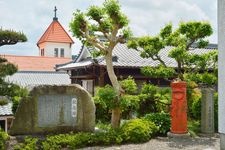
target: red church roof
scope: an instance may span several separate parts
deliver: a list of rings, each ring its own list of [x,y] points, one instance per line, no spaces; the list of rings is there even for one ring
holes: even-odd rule
[[[67,43],[71,43],[71,44],[75,42],[72,39],[64,29],[61,24],[60,24],[58,20],[53,20],[52,22],[44,33],[41,37],[37,43],[38,46],[40,43],[47,42],[54,42]]]
[[[1,57],[5,58],[9,61],[8,62],[15,64],[18,68],[19,71],[55,71],[55,69],[54,69],[56,64],[61,64],[70,62],[73,59],[69,58],[62,58],[50,57],[32,56],[24,56],[6,55],[1,55]]]

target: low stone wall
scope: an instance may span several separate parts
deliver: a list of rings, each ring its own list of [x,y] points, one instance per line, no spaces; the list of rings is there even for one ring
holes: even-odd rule
[[[74,85],[52,86],[42,86],[34,87],[30,92],[29,96],[22,99],[20,104],[15,115],[15,119],[9,132],[11,135],[34,134],[64,133],[72,131],[76,132],[79,131],[94,131],[95,123],[95,106],[91,96],[86,90],[79,85],[75,84]]]

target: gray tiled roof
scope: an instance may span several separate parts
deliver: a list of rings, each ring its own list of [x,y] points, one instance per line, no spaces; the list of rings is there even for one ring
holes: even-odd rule
[[[115,56],[118,58],[116,62],[112,62],[115,67],[136,67],[151,66],[153,67],[158,65],[160,63],[157,61],[155,61],[150,58],[143,58],[140,56],[140,52],[137,51],[133,49],[128,49],[126,45],[127,44],[117,44],[113,51],[113,56]],[[168,46],[167,46],[160,51],[160,55],[162,59],[166,64],[167,66],[172,67],[176,67],[177,65],[176,61],[168,56],[169,51],[174,47]],[[90,65],[94,63],[92,60],[87,60],[83,59],[78,62],[71,62],[70,64],[66,64],[56,69],[61,69],[66,70],[72,68],[80,67]],[[199,54],[208,52],[213,50],[217,47],[213,46],[208,47],[210,48],[199,49],[201,48],[194,48],[194,47],[189,51],[192,53],[194,53]],[[99,57],[101,58],[97,58],[98,64],[101,65],[106,65],[106,63],[103,57]],[[82,56],[78,56],[81,58],[82,58]],[[87,50],[85,49],[83,48],[83,50]]]
[[[9,102],[8,104],[1,106],[0,104],[0,116],[4,116],[13,115],[12,108],[12,102]]]
[[[7,76],[5,79],[6,81],[17,84],[24,87],[30,86],[43,85],[61,85],[70,84],[71,82],[70,78],[68,74],[64,72],[58,72],[40,71],[19,71],[11,76]]]

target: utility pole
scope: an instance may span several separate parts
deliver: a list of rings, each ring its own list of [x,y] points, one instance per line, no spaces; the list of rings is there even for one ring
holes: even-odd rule
[[[218,48],[219,52],[218,59],[218,76],[219,102],[219,124],[220,142],[220,148],[221,150],[225,150],[225,115],[224,117],[225,111],[225,73],[224,68],[225,70],[225,0],[218,0]]]

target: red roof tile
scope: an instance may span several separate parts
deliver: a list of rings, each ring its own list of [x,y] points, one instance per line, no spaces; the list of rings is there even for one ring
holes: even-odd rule
[[[74,43],[74,41],[72,39],[64,29],[60,23],[56,20],[53,20],[52,22],[44,33],[41,37],[37,43],[38,46],[40,43],[47,42],[52,42],[69,43]]]
[[[50,57],[32,56],[24,56],[6,55],[1,55],[1,57],[5,58],[10,62],[16,65],[17,66],[19,71],[55,71],[55,69],[54,69],[56,64],[61,64],[70,62],[73,59],[69,58],[62,58]]]

